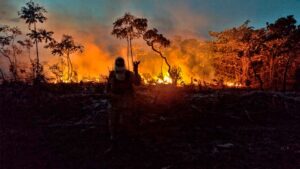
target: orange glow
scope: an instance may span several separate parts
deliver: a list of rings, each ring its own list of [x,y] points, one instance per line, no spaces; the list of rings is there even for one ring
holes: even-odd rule
[[[231,82],[224,82],[224,85],[228,87],[232,87],[239,88],[243,86],[239,83]]]
[[[162,77],[164,78],[155,77],[156,80],[158,84],[172,84],[172,80],[169,76],[165,75],[165,76]]]
[[[86,26],[86,31],[76,31],[79,29],[77,25],[64,23],[49,23],[51,21],[59,22],[52,18],[50,18],[47,27],[55,32],[55,39],[60,39],[62,34],[66,33],[74,37],[75,42],[82,44],[84,47],[84,52],[81,54],[75,54],[71,56],[74,69],[77,73],[77,80],[74,82],[105,82],[109,73],[113,68],[114,59],[118,56],[123,56],[127,66],[127,54],[126,41],[117,39],[110,35],[110,29],[104,28],[100,25]],[[171,47],[161,50],[172,66],[180,66],[182,79],[178,81],[178,85],[182,83],[187,84],[193,83],[194,80],[210,83],[216,78],[215,72],[210,59],[211,56],[202,40],[198,39],[184,39],[178,36],[170,37],[171,43]],[[144,79],[145,84],[155,83],[160,84],[171,84],[172,81],[168,73],[168,68],[159,55],[150,49],[143,40],[135,40],[133,43],[133,48],[134,60],[137,60],[141,61],[139,72],[143,78],[145,73],[151,77],[152,81]],[[58,62],[58,57],[52,56],[47,50],[43,55],[50,65]],[[132,72],[132,68],[131,57],[129,63],[129,68]],[[163,78],[157,78],[161,72],[163,74]],[[55,77],[50,71],[49,76]],[[63,76],[62,81],[67,82],[65,79]],[[232,86],[230,83],[226,86]]]
[[[55,39],[60,40],[63,34],[67,34],[73,36],[75,42],[82,44],[84,47],[84,52],[81,54],[73,54],[71,57],[74,69],[77,73],[77,82],[84,81],[91,82],[89,81],[101,82],[105,81],[108,74],[113,68],[114,59],[118,56],[123,56],[127,66],[127,55],[126,40],[121,40],[114,37],[110,34],[112,28],[100,24],[97,22],[93,22],[87,25],[78,25],[74,22],[68,22],[68,17],[53,13],[49,13],[49,18],[44,26],[48,29],[55,32],[54,37]],[[168,59],[172,66],[179,66],[181,69],[182,80],[178,81],[179,85],[182,81],[186,84],[189,84],[192,79],[204,80],[210,82],[214,77],[214,71],[205,52],[201,48],[202,44],[200,38],[196,39],[184,39],[173,35],[181,32],[170,32],[173,36],[169,37],[171,41],[171,47],[165,49],[161,49],[164,54]],[[133,50],[134,60],[140,60],[141,62],[139,69],[140,75],[149,74],[154,81],[166,84],[173,83],[167,72],[168,69],[165,63],[163,63],[159,55],[149,48],[142,39],[133,41]],[[59,61],[59,57],[51,55],[50,51],[41,47],[40,48],[42,58],[48,65],[44,67],[47,72],[47,76],[50,76],[55,79],[54,75],[49,69],[50,66]],[[159,79],[158,76],[162,72],[164,76],[163,79]],[[131,57],[128,63],[130,63],[129,68],[132,71]],[[63,82],[69,82],[65,80],[66,71],[62,79]],[[149,83],[144,80],[145,84]],[[57,18],[61,18],[61,20],[57,20]],[[24,26],[24,30],[28,29]]]

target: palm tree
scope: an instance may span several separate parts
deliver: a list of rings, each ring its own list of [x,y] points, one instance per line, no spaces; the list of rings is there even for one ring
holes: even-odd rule
[[[45,42],[46,43],[54,41],[54,39],[52,37],[54,33],[55,32],[44,30],[46,29],[39,29],[39,33],[42,37],[42,38]]]
[[[47,31],[44,29],[40,29],[37,31],[33,30],[32,31],[26,35],[31,39],[33,39],[36,46],[37,47],[37,43],[39,43],[43,42],[48,43],[54,41],[52,42],[56,41],[52,38],[52,35],[55,34],[51,31]],[[42,66],[40,65],[39,60],[38,53],[37,54],[36,63],[33,64],[35,71],[36,78],[40,78],[38,77],[41,76],[42,70]],[[37,49],[36,47],[37,51],[38,51],[38,47]]]
[[[18,12],[18,14],[21,19],[24,19],[26,24],[28,24],[28,27],[30,31],[31,29],[31,33],[28,34],[31,39],[33,39],[36,49],[36,75],[37,77],[40,76],[41,70],[39,61],[39,57],[38,42],[41,42],[41,38],[42,36],[38,33],[37,28],[37,23],[43,23],[48,19],[43,14],[47,12],[46,9],[38,4],[37,4],[30,0],[30,1],[26,3],[27,4],[20,9],[22,10]],[[31,27],[31,26],[33,25],[33,31]]]
[[[129,52],[130,54],[133,66],[134,61],[133,56],[132,44],[132,40],[137,38],[141,37],[146,30],[147,28],[147,19],[143,18],[137,18],[129,13],[125,13],[125,15],[121,18],[117,19],[113,24],[113,28],[112,35],[113,35],[120,39],[126,39],[127,41],[127,59],[128,69],[129,67]]]

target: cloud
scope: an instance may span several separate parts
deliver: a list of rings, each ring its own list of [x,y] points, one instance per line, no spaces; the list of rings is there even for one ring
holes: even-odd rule
[[[1,0],[0,3],[0,21],[3,22],[17,22],[18,20],[16,19],[17,15],[17,11],[16,7],[12,2],[11,0]]]

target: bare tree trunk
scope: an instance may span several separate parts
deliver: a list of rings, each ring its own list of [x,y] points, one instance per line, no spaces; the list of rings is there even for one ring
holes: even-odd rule
[[[163,74],[163,64],[164,60],[162,58],[161,69],[161,74]]]
[[[33,79],[35,76],[34,63],[34,61],[31,57],[31,52],[29,47],[28,50],[28,54],[29,60],[31,64],[32,68],[32,75],[31,75]]]
[[[127,36],[127,66],[128,70],[130,70],[129,59],[129,39]]]
[[[15,49],[16,51],[14,44],[14,39],[16,38],[13,38],[12,43],[13,57],[13,63],[11,64],[12,68],[12,72],[14,79],[14,81],[17,81],[18,79],[17,64],[16,52]]]
[[[63,79],[64,81],[64,76],[65,64],[64,59],[62,56],[60,59],[61,69],[60,82],[64,82]]]
[[[287,63],[286,63],[284,72],[283,81],[283,92],[287,91],[286,90],[286,86],[287,76],[287,71],[288,73],[290,63],[294,55],[294,53],[289,55],[288,56]]]
[[[273,86],[274,76],[274,59],[276,59],[272,56],[270,60],[270,68],[269,72],[270,70],[269,77],[269,81],[270,85],[269,83],[271,90]]]
[[[156,49],[155,49],[153,45],[151,45],[152,50],[159,54],[162,59],[164,60],[168,67],[168,72],[171,78],[172,78],[171,75],[171,66],[168,61],[166,57],[162,55],[162,53]]]
[[[253,62],[250,56],[248,56],[249,61],[253,70],[255,78],[259,81],[260,85],[260,89],[263,90],[263,82],[259,75],[257,73],[255,67],[254,68]]]
[[[40,77],[40,72],[41,74],[40,70],[39,55],[38,47],[38,43],[37,38],[35,38],[36,52],[36,77],[34,78]],[[34,23],[34,30],[36,33],[36,23]]]
[[[130,51],[131,55],[132,65],[132,67],[134,62],[133,55],[132,42],[132,41],[131,37],[129,41],[130,47]]]
[[[247,58],[242,57],[241,59],[242,67],[242,71],[241,84],[243,84],[243,86],[248,78],[249,65],[249,61],[247,61]]]
[[[70,78],[72,81],[74,70],[73,69],[73,65],[69,56],[70,68]]]
[[[70,77],[70,63],[68,59],[68,55],[67,58],[67,81],[69,81]]]
[[[70,73],[69,71],[70,75],[69,73],[69,79],[67,80],[72,80],[73,72],[73,66],[71,61],[69,51],[67,55],[68,60],[68,64],[70,68]]]

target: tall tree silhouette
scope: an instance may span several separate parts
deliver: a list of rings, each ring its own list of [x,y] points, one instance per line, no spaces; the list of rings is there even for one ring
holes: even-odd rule
[[[282,88],[285,92],[286,88],[287,73],[291,64],[297,56],[296,52],[300,50],[300,28],[299,24],[297,27],[296,22],[297,22],[293,16],[289,15],[290,16],[280,18],[275,21],[275,22],[271,24],[267,23],[266,42],[267,49],[270,62],[270,77],[271,85],[273,81],[274,71],[275,59],[281,57],[285,57],[286,62],[284,67],[283,76],[283,86]]]
[[[125,15],[121,18],[117,19],[113,24],[113,26],[112,35],[113,35],[120,39],[126,39],[127,43],[127,61],[128,67],[130,70],[129,61],[129,53],[130,53],[132,64],[132,66],[134,62],[132,44],[132,40],[137,38],[141,37],[146,30],[147,28],[147,19],[143,18],[137,18],[129,13],[125,13]]]
[[[284,70],[283,79],[283,88],[282,88],[285,93],[286,90],[287,76],[290,66],[295,60],[297,56],[297,52],[299,52],[300,50],[300,25],[298,25],[296,29],[291,32],[290,39],[289,37],[285,47],[287,48],[288,52],[287,59],[286,57],[286,62]]]
[[[269,78],[270,86],[274,86],[274,67],[277,63],[278,62],[278,58],[284,53],[283,48],[288,39],[290,32],[294,30],[296,21],[292,16],[290,16],[286,17],[280,18],[273,23],[267,23],[266,30],[266,48],[265,53],[268,59],[269,65]]]
[[[44,29],[38,29],[37,31],[33,30],[32,29],[30,33],[27,33],[27,36],[31,39],[32,39],[34,44],[38,47],[37,44],[43,42],[47,44],[53,41],[55,41],[52,37],[53,34],[55,34],[51,31],[47,31]],[[42,80],[43,80],[43,76],[42,74],[43,70],[43,66],[41,65],[39,59],[39,57],[38,52],[37,53],[37,56],[33,65],[33,69],[35,70],[35,82],[39,82],[38,83]],[[37,48],[36,48],[36,52],[39,49]],[[46,44],[45,46],[47,46]]]
[[[35,78],[37,79],[41,78],[42,66],[41,68],[40,61],[38,43],[42,42],[44,39],[47,43],[49,39],[49,37],[54,33],[52,32],[48,32],[45,30],[41,29],[37,30],[37,23],[43,23],[48,19],[43,15],[47,12],[45,8],[36,3],[32,2],[34,1],[28,1],[21,9],[18,13],[19,17],[22,19],[24,19],[26,24],[28,24],[28,28],[31,32],[27,34],[33,41],[35,45],[36,49],[36,62],[35,67],[36,65],[35,72]],[[33,25],[33,30],[32,28]]]
[[[48,46],[46,46],[52,49],[52,54],[60,56],[65,57],[67,61],[67,81],[71,81],[74,74],[74,71],[72,62],[70,56],[75,53],[78,53],[76,52],[82,53],[84,47],[80,44],[75,43],[75,42],[72,36],[68,35],[63,35],[61,42],[50,42]]]
[[[171,66],[166,56],[164,56],[160,50],[161,48],[165,48],[170,46],[170,40],[169,40],[161,34],[159,34],[157,29],[153,28],[153,29],[148,30],[144,33],[143,38],[146,42],[148,46],[150,46],[152,50],[160,55],[160,56],[164,61],[168,67],[168,73],[170,76],[172,80],[174,80],[172,76],[171,67]]]

